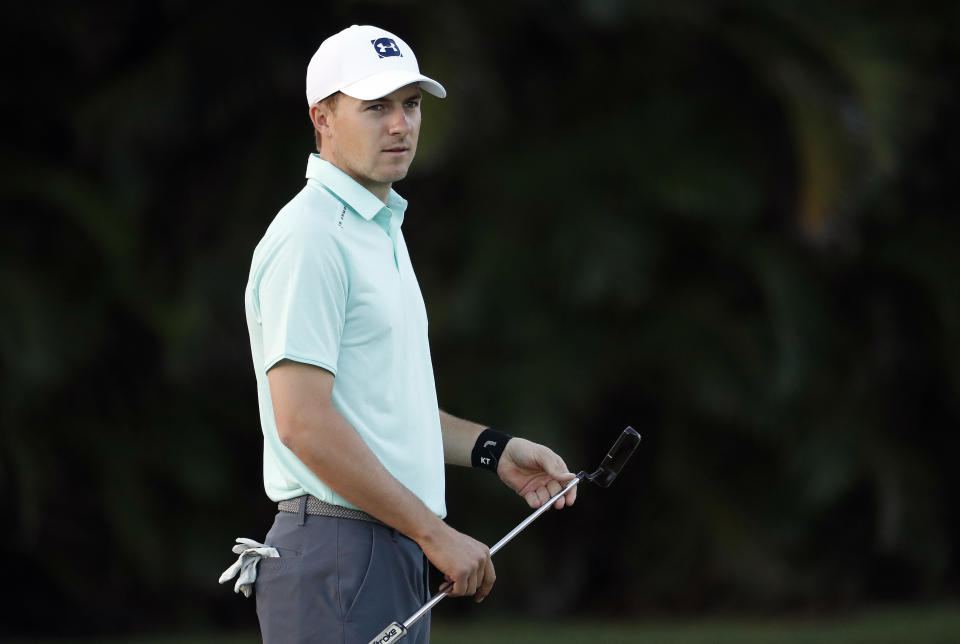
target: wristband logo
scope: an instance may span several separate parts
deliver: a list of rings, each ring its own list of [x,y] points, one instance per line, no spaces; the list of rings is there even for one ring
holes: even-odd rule
[[[491,471],[496,472],[498,467],[498,463],[512,437],[491,428],[485,428],[477,437],[471,452],[471,465]]]

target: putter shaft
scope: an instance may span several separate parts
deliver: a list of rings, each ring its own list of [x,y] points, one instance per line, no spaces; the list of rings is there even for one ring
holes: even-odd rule
[[[489,549],[491,557],[524,529],[552,506],[557,500],[568,492],[574,487],[586,476],[586,472],[581,472],[568,483],[566,487],[538,508]],[[403,626],[406,630],[418,621],[440,601],[447,596],[447,592],[441,591],[435,595],[416,612],[403,622]]]
[[[567,493],[582,480],[588,480],[604,488],[609,486],[617,476],[640,442],[640,435],[631,427],[627,427],[618,439],[598,469],[590,475],[582,471],[568,483],[566,487],[538,508],[493,546],[490,550],[491,557],[554,504],[559,498]],[[434,596],[403,623],[393,622],[371,640],[370,644],[391,644],[405,637],[408,628],[415,624],[441,600],[448,595],[446,591],[442,591]]]

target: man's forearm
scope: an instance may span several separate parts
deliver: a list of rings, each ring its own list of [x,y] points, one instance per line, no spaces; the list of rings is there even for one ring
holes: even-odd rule
[[[288,448],[312,471],[334,491],[352,504],[421,544],[432,536],[432,532],[442,528],[443,522],[426,507],[422,501],[406,488],[387,471],[344,417],[331,406],[319,414],[305,414],[299,418],[300,427],[286,442]]]
[[[471,467],[471,453],[478,436],[487,426],[456,417],[440,409],[440,419],[443,442],[444,458],[446,463],[468,467]]]

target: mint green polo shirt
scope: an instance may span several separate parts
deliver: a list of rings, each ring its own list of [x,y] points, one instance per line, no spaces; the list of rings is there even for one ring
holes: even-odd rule
[[[441,518],[445,516],[443,449],[435,384],[428,342],[426,309],[401,230],[407,202],[391,189],[387,205],[336,167],[313,153],[308,159],[306,186],[278,213],[254,251],[245,297],[246,316],[256,377],[264,445],[263,476],[268,497],[276,502],[309,493],[326,502],[354,507],[332,490],[279,441],[267,374],[268,370],[283,358],[323,368],[335,375],[331,401],[389,472]]]

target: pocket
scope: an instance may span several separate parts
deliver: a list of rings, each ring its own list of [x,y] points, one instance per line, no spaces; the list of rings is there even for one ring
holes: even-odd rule
[[[260,559],[257,565],[257,575],[255,583],[255,587],[259,585],[261,581],[266,582],[280,575],[285,571],[296,566],[302,553],[294,550],[283,548],[276,548],[280,557],[265,557]]]
[[[260,625],[262,638],[265,644],[286,644],[290,642],[290,633],[295,631],[300,617],[297,599],[300,587],[298,567],[302,560],[300,552],[277,547],[280,557],[261,558],[257,565],[257,575],[254,585],[254,594],[256,602],[256,611]]]
[[[340,612],[345,620],[357,604],[367,584],[373,565],[377,541],[376,526],[370,522],[346,519],[338,519],[337,572]]]

